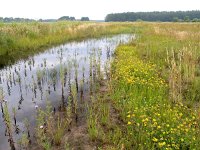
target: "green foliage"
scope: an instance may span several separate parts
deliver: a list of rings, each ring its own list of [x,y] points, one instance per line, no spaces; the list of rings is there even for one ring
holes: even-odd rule
[[[0,17],[0,23],[1,21],[4,22],[32,22],[36,21],[34,19],[22,18],[18,18],[8,17],[2,18],[4,17]]]
[[[81,21],[89,21],[89,17],[83,17],[82,16]]]
[[[105,19],[106,22],[115,21],[138,21],[136,20],[141,19],[145,21],[156,21],[171,22],[175,21],[175,22],[183,20],[187,22],[189,22],[191,18],[192,21],[195,18],[199,18],[200,14],[200,11],[196,10],[194,11],[173,11],[165,12],[167,11],[160,12],[154,11],[156,12],[132,12],[122,13],[108,14]]]
[[[59,18],[58,21],[69,20],[67,21],[71,20],[69,21],[74,21],[75,19],[75,17],[63,16]]]
[[[17,141],[19,142],[17,142],[20,148],[20,149],[24,149],[27,150],[28,149],[29,141],[27,134],[23,133],[21,136],[21,138]]]
[[[37,144],[44,148],[45,149],[51,149],[51,147],[56,146],[60,146],[63,140],[63,138],[69,125],[70,121],[70,117],[65,116],[65,114],[59,113],[57,114],[53,114],[51,105],[49,101],[47,101],[46,108],[43,110],[39,108],[37,114],[37,123],[36,132]]]
[[[74,22],[60,22],[49,23],[41,23],[37,22],[27,23],[18,23],[0,24],[0,68],[8,64],[14,63],[16,61],[20,59],[25,58],[34,54],[40,52],[46,48],[51,47],[49,46],[60,44],[69,41],[76,40],[80,40],[88,38],[96,38],[100,37],[104,35],[109,35],[113,34],[126,33],[132,32],[133,30],[132,26],[127,24],[120,24],[117,26],[114,24],[106,23],[108,24],[98,23]]]
[[[98,131],[99,129],[98,128],[97,115],[93,112],[95,111],[91,109],[93,108],[89,108],[88,118],[87,119],[88,133],[91,139],[92,141],[93,139],[93,141],[97,139],[99,133]]]
[[[199,119],[198,110],[191,106],[199,100],[199,93],[197,88],[199,84],[199,75],[195,73],[197,70],[196,63],[199,57],[196,47],[198,35],[196,33],[198,25],[184,24],[177,25],[173,24],[154,24],[150,25],[146,24],[143,31],[137,40],[127,45],[120,46],[116,51],[116,56],[112,66],[112,87],[113,91],[111,95],[117,110],[119,110],[122,120],[127,123],[126,136],[122,134],[122,137],[126,137],[126,142],[123,143],[127,149],[197,149],[199,146]],[[175,90],[179,90],[178,96]],[[176,95],[172,98],[170,94]],[[166,49],[170,51],[169,54]]]
[[[195,105],[200,101],[199,90],[200,81],[199,78],[199,59],[200,55],[199,36],[199,23],[179,23],[147,23],[143,22],[131,23],[106,23],[104,24],[72,22],[58,22],[60,23],[48,24],[39,23],[29,24],[4,24],[0,25],[0,33],[3,38],[0,37],[0,47],[1,57],[10,58],[17,56],[14,60],[28,56],[40,50],[38,48],[73,40],[78,40],[91,37],[99,37],[103,35],[122,33],[137,33],[136,37],[133,41],[126,45],[120,45],[115,52],[115,56],[110,69],[110,65],[106,66],[106,74],[109,78],[108,83],[109,93],[109,101],[104,93],[97,94],[100,84],[94,82],[94,78],[90,77],[90,83],[95,95],[92,99],[88,109],[87,124],[88,133],[91,140],[97,142],[100,146],[109,145],[104,149],[198,149],[200,141],[200,128],[199,108]],[[78,102],[76,85],[72,84],[72,95],[68,101],[67,116],[53,115],[51,106],[48,101],[45,110],[37,109],[37,124],[36,131],[37,143],[44,149],[51,149],[53,146],[62,145],[62,140],[71,118],[73,111],[77,114]],[[93,53],[90,61],[90,67],[96,67],[98,82],[104,74],[101,74],[100,58],[98,60]],[[62,66],[60,68],[60,77],[63,87],[64,81],[64,72],[72,70],[72,62],[67,69]],[[5,105],[5,116],[8,128],[11,132],[11,125],[10,116]],[[50,73],[52,82],[55,83],[58,76],[57,70],[53,69]],[[27,138],[24,134],[21,140],[21,147],[27,147]],[[38,70],[37,75],[38,82],[43,79],[44,74],[42,70]],[[3,103],[4,98],[3,91],[0,92],[0,103]],[[69,150],[69,145],[65,143],[64,148]],[[78,76],[78,70],[75,70],[75,75]],[[73,66],[77,69],[76,62]],[[73,106],[75,110],[71,110]],[[101,56],[98,53],[97,57]],[[16,110],[13,110],[14,115]]]

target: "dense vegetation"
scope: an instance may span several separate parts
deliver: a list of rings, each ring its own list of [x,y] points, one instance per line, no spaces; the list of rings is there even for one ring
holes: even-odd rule
[[[71,16],[63,16],[57,19],[41,19],[37,20],[25,18],[21,18],[5,17],[6,18],[0,17],[0,22],[10,23],[11,22],[37,22],[35,21],[44,22],[49,22],[64,21],[76,21],[75,17]],[[85,21],[89,21],[89,17],[83,17],[80,19],[78,20]]]
[[[101,24],[93,23],[71,22],[67,22],[45,23],[41,23],[35,22],[33,23],[17,23],[7,24],[1,23],[0,26],[0,66],[2,67],[7,64],[11,64],[17,60],[22,58],[26,58],[29,56],[41,51],[50,46],[63,43],[68,41],[75,40],[79,40],[87,38],[96,38],[108,34],[115,34],[123,32],[130,32],[130,25],[122,24],[118,27],[113,24]]]
[[[96,122],[93,126],[88,128],[96,129],[97,133],[95,139],[101,142],[100,146],[103,149],[178,149],[199,149],[200,136],[199,99],[199,88],[200,84],[199,79],[199,59],[200,55],[199,30],[200,24],[190,24],[156,23],[149,24],[147,23],[135,24],[134,27],[138,29],[136,39],[129,44],[119,46],[116,51],[114,61],[112,62],[110,80],[107,84],[108,88],[107,95],[104,94],[103,98],[98,98],[90,114],[92,122]],[[106,123],[102,122],[106,118]]]
[[[71,21],[75,21],[76,20],[75,17],[63,16],[59,18],[58,21],[62,21],[66,20]]]
[[[89,21],[89,17],[83,17],[82,16],[81,21]]]
[[[199,67],[200,53],[200,23],[134,23],[99,23],[61,22],[53,24],[44,24],[40,23],[32,24],[1,24],[0,33],[5,37],[0,40],[1,61],[5,58],[13,60],[36,53],[44,47],[72,40],[76,40],[88,38],[94,38],[106,35],[122,33],[133,33],[137,36],[130,43],[119,45],[115,52],[114,60],[108,61],[104,71],[102,73],[100,62],[101,49],[94,50],[89,57],[90,61],[90,70],[89,81],[90,86],[87,107],[87,130],[85,133],[90,139],[87,144],[92,143],[96,148],[112,150],[119,149],[136,149],[140,150],[153,149],[169,150],[178,149],[184,150],[191,149],[199,149],[200,145],[200,110],[199,106],[200,98],[200,71]],[[49,103],[47,105],[46,110],[38,109],[38,124],[36,128],[36,134],[37,140],[35,145],[47,149],[64,147],[72,150],[74,145],[70,145],[64,137],[70,132],[64,131],[70,127],[70,116],[75,115],[78,108],[77,99],[79,90],[77,85],[85,85],[82,83],[73,84],[70,101],[73,107],[67,107],[66,113],[64,110],[60,116],[55,115]],[[64,70],[61,64],[60,73],[62,86],[64,86],[64,73],[69,74],[69,70],[76,70],[78,65],[74,63]],[[22,138],[21,143],[25,143],[25,148],[30,147],[26,139]],[[42,79],[41,73],[38,73],[38,79]],[[41,125],[42,123],[46,125],[45,130]],[[78,70],[75,75],[78,77]],[[109,52],[109,47],[105,48]],[[76,69],[69,68],[74,66]]]
[[[200,21],[200,11],[196,10],[198,11],[174,11],[166,12],[168,11],[158,12],[134,12],[120,13],[108,14],[105,19],[106,22],[115,21],[136,21],[140,20],[147,21],[154,21],[171,22],[175,22],[180,21],[178,22],[184,21],[188,22],[191,21],[196,22]]]
[[[35,54],[35,53],[40,52],[43,48],[68,41],[72,41],[85,40],[79,43],[74,42],[56,47],[46,51],[45,53],[50,56],[39,55],[17,63],[17,68],[12,66],[5,66],[5,68],[0,70],[0,107],[3,120],[2,120],[1,133],[5,129],[6,135],[2,138],[9,143],[12,150],[16,149],[32,149],[28,146],[38,147],[38,149],[62,149],[55,146],[65,147],[72,140],[66,140],[63,136],[70,134],[69,130],[77,125],[72,125],[76,115],[78,120],[87,114],[80,107],[81,104],[84,110],[88,108],[83,104],[79,103],[80,101],[84,102],[88,100],[82,98],[89,95],[88,84],[92,93],[95,89],[96,75],[99,75],[103,62],[111,57],[110,48],[113,52],[113,44],[117,46],[120,42],[121,36],[116,36],[120,39],[117,40],[113,38],[105,37],[100,40],[97,39],[87,40],[87,38],[97,38],[105,35],[109,36],[114,34],[123,33],[133,33],[134,29],[131,24],[121,23],[120,25],[108,23],[76,22],[60,22],[58,23],[33,23],[29,24],[25,23],[5,24],[1,24],[1,34],[5,36],[1,40],[1,50],[2,54],[1,59],[7,62]],[[34,126],[27,118],[23,124],[23,116],[20,111],[27,106],[24,101],[31,102],[33,114],[32,116],[36,116]],[[46,103],[42,100],[46,100],[51,102],[55,100],[56,104],[47,104],[47,110],[43,107]],[[18,91],[13,91],[16,87],[20,92],[20,101],[17,97]],[[0,142],[0,149],[9,149],[2,146],[2,139]],[[12,105],[13,100],[19,102],[19,105]],[[103,51],[103,55],[100,49],[105,47],[109,51]],[[20,135],[14,132],[16,127],[20,131]],[[25,125],[18,128],[18,122]],[[30,132],[31,125],[33,125],[34,132]],[[18,116],[22,118],[22,120],[16,122]],[[29,91],[30,95],[23,93],[23,91]],[[34,136],[34,140],[30,139],[30,134]],[[42,56],[42,60],[35,59]],[[82,96],[79,100],[80,90]],[[52,101],[51,94],[55,96]],[[41,97],[36,96],[41,92]],[[48,85],[45,90],[44,84]],[[14,98],[8,97],[13,94]],[[51,56],[55,57],[53,62]],[[94,44],[98,40],[98,45]],[[84,122],[86,128],[86,119]],[[1,134],[0,138],[5,135]],[[90,78],[87,74],[91,74]],[[44,105],[40,105],[41,101]],[[15,138],[16,134],[19,138]],[[80,115],[77,114],[80,110]],[[30,113],[27,117],[30,118]],[[77,45],[78,47],[72,48]],[[81,54],[83,51],[84,55]]]
[[[32,22],[36,20],[32,19],[24,18],[18,18],[8,17],[2,18],[4,17],[0,17],[0,22]]]

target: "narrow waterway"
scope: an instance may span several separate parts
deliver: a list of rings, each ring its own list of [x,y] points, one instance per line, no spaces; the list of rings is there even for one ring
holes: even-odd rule
[[[123,34],[110,37],[106,37],[99,39],[91,39],[80,42],[73,42],[58,46],[47,50],[26,60],[23,60],[11,66],[6,67],[0,71],[0,137],[0,150],[10,150],[10,144],[7,140],[12,136],[15,144],[20,137],[21,133],[25,130],[24,125],[24,120],[28,120],[32,128],[35,123],[35,113],[39,107],[43,108],[46,104],[47,99],[50,101],[55,111],[62,109],[63,107],[67,107],[67,97],[74,84],[79,94],[79,100],[88,92],[92,90],[91,88],[90,79],[94,74],[98,74],[98,72],[104,72],[104,69],[108,66],[107,62],[111,60],[115,49],[120,43],[126,43],[131,40],[135,36],[127,34]],[[5,116],[9,114],[11,122],[11,136],[8,133],[8,127]],[[94,67],[98,68],[95,71]]]

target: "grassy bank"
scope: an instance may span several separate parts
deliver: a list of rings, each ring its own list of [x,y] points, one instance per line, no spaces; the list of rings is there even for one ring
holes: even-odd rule
[[[57,110],[53,108],[47,98],[46,109],[36,107],[37,113],[36,117],[37,119],[34,135],[33,145],[30,144],[29,129],[28,122],[25,128],[26,132],[18,142],[21,147],[25,149],[32,145],[31,149],[71,149],[75,148],[96,149],[131,149],[137,149],[141,150],[152,149],[199,149],[200,145],[200,110],[199,106],[200,96],[200,92],[199,88],[200,84],[200,38],[200,23],[101,23],[60,22],[51,24],[40,23],[26,24],[1,24],[1,34],[5,37],[0,39],[1,45],[1,57],[2,65],[24,58],[41,51],[46,47],[72,40],[80,40],[88,38],[97,38],[104,35],[108,35],[120,33],[136,33],[136,39],[125,45],[119,45],[115,52],[112,62],[109,62],[112,55],[107,48],[107,62],[102,73],[101,63],[102,49],[92,49],[88,57],[89,61],[89,79],[85,81],[84,67],[82,69],[82,80],[78,84],[78,65],[75,60],[71,62],[66,66],[61,64],[58,73],[52,70],[52,83],[56,83],[55,78],[58,74],[60,78],[63,100],[64,94],[64,87],[66,83],[65,75],[68,75],[69,95],[67,99],[67,107],[63,104]],[[12,134],[10,117],[7,111],[7,102],[5,106],[7,128]],[[38,83],[41,86],[42,77],[47,75],[38,71],[37,77]],[[89,82],[86,96],[83,96],[85,82]],[[75,78],[74,82],[71,81],[71,70],[75,71]],[[4,98],[3,92],[1,92],[1,100]],[[79,100],[79,93],[81,98],[82,104]],[[11,144],[15,142],[10,138]],[[84,107],[85,111],[81,111]]]
[[[88,38],[97,38],[104,35],[108,35],[122,33],[129,33],[133,31],[131,24],[123,23],[124,24],[114,23],[116,24],[109,23],[105,23],[83,22],[66,22],[46,23],[42,23],[36,22],[34,23],[11,23],[7,24],[1,23],[0,26],[0,66],[2,67],[8,64],[11,64],[16,61],[20,59],[25,58],[43,50],[48,47],[55,45],[64,43],[70,41],[75,41],[82,40]]]
[[[93,105],[93,111],[89,113],[96,121],[95,127],[98,132],[96,136],[95,140],[100,142],[99,146],[103,149],[192,149],[198,149],[200,145],[199,110],[199,94],[198,90],[199,84],[199,49],[200,51],[199,30],[200,24],[185,24],[163,23],[143,23],[138,25],[143,28],[142,32],[138,32],[136,40],[127,45],[122,45],[117,48],[111,69],[110,80],[107,84],[107,95],[97,99],[97,103]],[[106,118],[106,124],[101,123],[102,118]]]

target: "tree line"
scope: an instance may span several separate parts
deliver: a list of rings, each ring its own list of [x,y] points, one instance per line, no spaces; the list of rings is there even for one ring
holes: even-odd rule
[[[116,13],[108,14],[105,19],[106,22],[117,21],[153,21],[171,22],[188,22],[192,21],[195,22],[199,22],[200,20],[200,11],[198,10],[195,10],[191,11],[164,11],[160,12],[156,11],[152,12],[132,12]]]
[[[0,22],[32,22],[36,20],[32,19],[24,18],[18,18],[8,17],[2,18],[4,17],[0,17]]]
[[[75,21],[76,20],[75,17],[65,16],[63,16],[59,18],[58,21],[67,20],[71,21]],[[81,17],[80,21],[89,21],[89,17]]]
[[[64,21],[77,21],[75,20],[80,21],[78,20],[83,21],[88,21],[90,20],[89,17],[82,17],[81,19],[77,19],[74,17],[67,16],[63,16],[57,19],[41,19],[37,20],[25,18],[21,18],[5,17],[6,18],[0,17],[0,22],[9,22],[7,23],[12,22],[37,22],[35,21],[44,22],[49,22]]]

